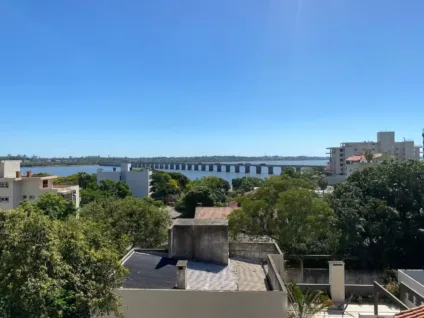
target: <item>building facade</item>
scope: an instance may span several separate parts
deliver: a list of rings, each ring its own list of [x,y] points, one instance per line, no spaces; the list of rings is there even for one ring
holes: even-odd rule
[[[0,209],[5,210],[17,208],[21,201],[26,200],[30,202],[35,201],[42,195],[48,192],[61,195],[66,199],[73,202],[78,209],[80,200],[79,190],[79,186],[59,185],[53,184],[53,180],[58,176],[45,176],[43,177],[33,176],[29,170],[27,173],[21,174],[21,161],[15,160],[5,160],[0,162]]]
[[[406,140],[399,142],[395,142],[395,132],[377,132],[377,141],[351,142],[342,142],[339,147],[328,147],[330,157],[328,170],[332,176],[348,176],[348,169],[346,161],[349,157],[363,155],[367,150],[374,154],[379,153],[386,155],[392,156],[398,160],[414,159],[419,160],[420,158],[420,152],[421,146],[416,146],[412,140]]]
[[[150,197],[152,192],[151,190],[152,172],[149,168],[144,168],[141,170],[133,171],[130,163],[121,164],[121,170],[117,172],[115,167],[113,171],[104,171],[104,169],[100,168],[97,171],[97,183],[99,184],[101,181],[109,179],[115,182],[123,181],[127,184],[133,196],[139,198]]]

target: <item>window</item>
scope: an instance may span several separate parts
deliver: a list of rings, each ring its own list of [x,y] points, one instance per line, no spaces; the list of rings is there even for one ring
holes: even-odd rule
[[[0,182],[0,188],[9,188],[9,186],[8,182]]]
[[[408,302],[409,301],[412,303],[414,303],[414,295],[411,293],[407,293]]]
[[[9,197],[0,197],[0,203],[8,203],[9,201]]]
[[[48,180],[43,180],[42,182],[42,186],[43,188],[47,188],[48,186]]]
[[[27,195],[23,195],[23,200],[26,200],[27,199]]]
[[[421,301],[419,298],[419,297],[416,296],[414,297],[415,299],[414,303],[416,306],[420,306],[422,302]]]
[[[31,200],[35,199],[35,195],[29,195],[29,199]]]

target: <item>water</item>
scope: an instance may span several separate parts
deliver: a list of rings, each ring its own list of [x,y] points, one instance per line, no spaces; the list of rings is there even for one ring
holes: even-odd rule
[[[218,176],[230,182],[235,178],[240,178],[244,176],[248,176],[264,178],[269,176],[267,167],[262,167],[262,174],[256,174],[256,168],[251,166],[251,173],[246,174],[243,167],[240,168],[241,173],[235,173],[235,167],[231,167],[231,172],[217,172],[215,166],[213,171],[176,170],[158,169],[161,170],[171,172],[179,172],[191,179],[199,179],[204,176]],[[28,169],[33,173],[39,173],[44,172],[59,176],[68,176],[79,172],[96,173],[99,166],[53,166],[51,167],[23,167],[20,172],[25,173]],[[306,166],[324,166],[327,164],[327,160],[306,160],[302,161],[251,161],[248,163],[257,164],[263,163],[279,165]],[[274,169],[274,174],[280,174],[282,169],[276,166]],[[100,167],[107,171],[112,171],[113,167]],[[120,167],[117,167],[116,171],[119,171]],[[247,163],[245,162],[237,162],[238,163]],[[227,162],[235,164],[235,162]]]

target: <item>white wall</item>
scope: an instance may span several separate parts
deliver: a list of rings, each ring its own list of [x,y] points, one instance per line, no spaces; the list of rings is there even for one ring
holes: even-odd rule
[[[19,160],[5,160],[0,163],[0,178],[15,178],[16,176],[16,171],[20,171],[20,165],[21,161]]]
[[[154,290],[132,289],[122,289],[118,292],[123,296],[122,303],[122,311],[125,318],[137,318],[141,317],[156,318],[168,318],[172,317],[193,318],[256,318],[260,317],[273,318],[287,318],[287,296],[282,292],[273,291],[267,292],[236,292],[226,291],[222,292],[202,291],[178,290]],[[114,315],[102,316],[105,317],[115,317]]]
[[[420,295],[424,295],[424,286],[405,273],[401,270],[398,270],[398,279],[399,283],[402,283]],[[407,306],[411,308],[417,306],[412,302],[411,302],[405,294],[404,294],[400,297],[402,302],[404,302]]]
[[[142,171],[138,171],[134,172],[130,171],[125,171],[124,174],[125,181],[128,185],[134,197],[142,198],[147,197],[149,196],[150,188],[149,169],[145,169]]]
[[[108,179],[111,180],[115,182],[121,181],[120,179],[121,173],[120,171],[116,171],[108,172],[103,171],[103,169],[98,169],[97,172],[97,181],[98,185],[101,181]]]

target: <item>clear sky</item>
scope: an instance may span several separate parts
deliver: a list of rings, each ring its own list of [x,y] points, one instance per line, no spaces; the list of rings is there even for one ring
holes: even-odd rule
[[[397,139],[412,138],[421,145],[421,131],[424,126],[424,0],[150,0],[95,0],[91,1],[49,0],[1,0],[0,5],[0,153],[52,156],[106,155],[120,156],[251,155],[325,155],[327,146],[335,146],[344,141],[374,140],[378,130],[395,130]]]

